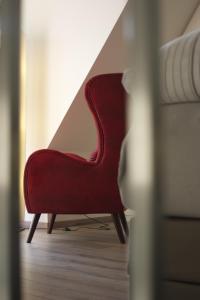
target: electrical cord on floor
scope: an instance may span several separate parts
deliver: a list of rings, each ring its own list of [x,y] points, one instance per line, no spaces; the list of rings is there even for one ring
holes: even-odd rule
[[[94,226],[96,227],[92,226],[93,227],[89,226],[86,226],[80,223],[75,224],[64,228],[65,231],[77,231],[81,229],[85,229],[102,230],[110,230],[110,228],[109,224],[106,223],[102,221],[97,218],[89,217],[88,215],[84,214],[85,217],[90,220],[94,222],[95,223],[102,224],[99,226]],[[78,226],[77,228],[72,228],[71,230],[71,227],[75,227]]]
[[[20,226],[18,229],[18,232],[21,232],[25,230],[25,228]]]

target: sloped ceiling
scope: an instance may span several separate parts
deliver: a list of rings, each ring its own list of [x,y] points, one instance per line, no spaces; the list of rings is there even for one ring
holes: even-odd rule
[[[200,2],[199,0],[160,0],[160,22],[161,28],[160,26],[161,38],[161,44],[163,44],[184,33],[185,30]]]
[[[200,3],[194,14],[187,27],[186,28],[185,33],[190,32],[199,28],[200,28]]]

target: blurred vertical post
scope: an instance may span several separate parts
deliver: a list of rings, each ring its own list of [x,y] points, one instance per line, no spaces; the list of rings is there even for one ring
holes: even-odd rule
[[[0,3],[0,22],[1,32],[0,55],[0,119],[1,123],[0,138],[0,299],[5,300],[16,300],[20,299],[19,245],[19,239],[18,235],[19,227],[18,221],[19,213],[19,128],[19,40],[20,0],[2,0]]]
[[[128,175],[129,185],[136,212],[132,235],[132,245],[133,253],[130,253],[133,257],[130,261],[131,274],[130,279],[130,299],[139,300],[159,300],[159,255],[157,255],[159,244],[158,238],[159,222],[159,196],[158,198],[159,185],[157,171],[158,157],[156,153],[158,149],[158,139],[157,128],[159,128],[158,107],[159,92],[158,67],[159,56],[158,55],[158,0],[133,0],[129,6],[129,13],[134,25],[131,42],[132,42],[130,59],[133,70],[133,82],[131,95],[129,100],[128,113],[128,122],[131,127],[128,154]]]
[[[23,176],[25,165],[25,160],[26,154],[25,156],[26,148],[25,150],[26,142],[26,59],[25,42],[24,37],[21,32],[20,39],[20,92],[19,111],[19,115],[20,121],[19,119],[20,135],[20,143],[19,164],[19,191],[20,195],[19,208],[19,221],[22,226],[24,224],[25,214],[25,206],[23,188]]]

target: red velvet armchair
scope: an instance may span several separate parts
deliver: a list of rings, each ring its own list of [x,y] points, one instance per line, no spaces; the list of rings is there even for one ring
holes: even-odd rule
[[[94,117],[98,133],[98,147],[89,160],[83,158],[74,154],[62,153],[58,151],[45,149],[34,152],[29,158],[25,167],[24,182],[24,192],[26,205],[28,212],[34,214],[28,237],[27,242],[30,243],[42,213],[49,213],[53,215],[47,233],[51,233],[55,219],[56,214],[88,214],[107,213],[112,214],[114,222],[120,241],[124,244],[128,233],[128,229],[124,213],[124,208],[121,201],[117,183],[118,167],[121,144],[125,134],[125,93],[121,83],[122,74],[106,74],[94,77],[86,84],[85,93],[88,105]]]

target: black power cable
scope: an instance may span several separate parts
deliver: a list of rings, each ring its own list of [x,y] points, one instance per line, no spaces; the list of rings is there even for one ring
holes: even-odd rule
[[[89,217],[88,215],[84,214],[85,217],[90,220],[93,221],[92,224],[95,223],[101,224],[102,225],[93,227],[89,226],[86,226],[80,223],[77,223],[75,224],[64,228],[65,231],[77,231],[81,229],[85,229],[102,230],[109,230],[111,229],[109,225],[109,224],[106,223],[102,221],[97,218]],[[77,226],[79,227],[71,229],[71,227],[75,227]]]

